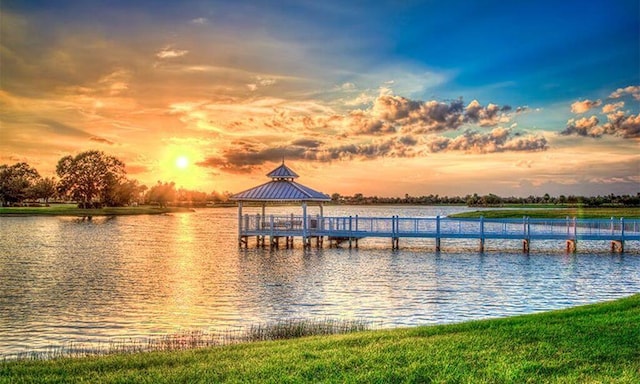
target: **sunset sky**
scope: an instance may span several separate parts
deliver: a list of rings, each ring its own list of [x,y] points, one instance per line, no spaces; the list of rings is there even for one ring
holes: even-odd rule
[[[639,0],[575,1],[315,1],[119,1],[30,1],[2,0],[1,6],[0,67],[0,165],[26,161],[44,176],[53,176],[58,158],[90,149],[101,150],[126,162],[128,175],[150,186],[160,179],[191,189],[239,192],[268,180],[264,175],[283,161],[301,176],[299,182],[327,193],[376,195],[381,196],[495,194],[500,196],[629,194],[640,192],[640,4]]]

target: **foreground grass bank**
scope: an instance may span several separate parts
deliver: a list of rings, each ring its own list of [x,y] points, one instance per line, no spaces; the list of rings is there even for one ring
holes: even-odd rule
[[[169,207],[161,208],[157,206],[116,207],[107,207],[99,209],[83,209],[79,208],[74,204],[53,204],[48,207],[0,207],[0,216],[68,216],[83,217],[106,216],[137,215],[160,214],[182,212],[188,212],[192,209],[180,207]]]
[[[92,382],[206,383],[213,382],[375,382],[383,383],[404,382],[443,382],[496,383],[555,382],[572,383],[599,382],[640,383],[640,294],[620,300],[559,311],[509,318],[450,325],[364,332],[342,335],[243,344],[185,351],[114,355],[76,359],[60,359],[45,361],[17,361],[0,363],[0,383],[40,382],[59,383]]]
[[[627,218],[640,218],[640,207],[602,208],[587,208],[575,207],[573,208],[555,208],[533,209],[510,209],[490,210],[466,212],[457,214],[449,215],[449,217],[456,218],[478,218],[481,216],[491,219],[496,218],[521,218],[525,216],[533,218],[564,218],[569,217],[586,218],[609,218],[613,217],[618,218],[622,217]]]

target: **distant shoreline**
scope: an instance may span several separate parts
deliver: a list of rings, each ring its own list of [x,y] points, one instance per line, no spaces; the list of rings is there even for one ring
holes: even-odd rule
[[[501,207],[488,207],[484,209],[448,215],[452,218],[478,218],[482,216],[489,219],[494,218],[521,218],[525,216],[533,218],[563,218],[567,217],[588,218],[640,218],[640,207],[570,207],[564,206],[558,207],[528,205],[524,207],[505,206]],[[234,207],[236,204],[227,204],[210,207],[165,207],[153,206],[117,207],[107,207],[99,209],[82,209],[73,204],[53,204],[46,207],[0,207],[0,217],[31,216],[55,216],[88,217],[142,215],[149,215],[194,212],[194,208],[225,208]],[[372,206],[420,206],[420,204],[370,204],[366,205],[352,205],[361,207]],[[327,206],[339,206],[342,204],[330,204]],[[468,207],[472,209],[480,207]]]
[[[33,216],[61,216],[84,217],[118,216],[141,215],[152,215],[174,213],[194,212],[193,208],[179,207],[166,207],[162,208],[157,206],[118,207],[109,207],[97,209],[83,209],[79,208],[74,204],[54,204],[47,207],[0,207],[0,217]]]

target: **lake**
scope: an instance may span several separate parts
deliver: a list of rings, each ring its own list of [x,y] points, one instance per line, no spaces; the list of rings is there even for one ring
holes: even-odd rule
[[[365,320],[387,327],[439,324],[538,312],[613,299],[640,292],[640,257],[637,244],[626,247],[631,251],[621,255],[608,253],[608,245],[581,243],[577,254],[565,254],[563,241],[533,243],[530,255],[522,254],[520,242],[487,242],[485,253],[477,253],[477,242],[443,241],[444,252],[434,253],[433,240],[400,241],[401,250],[393,250],[386,240],[361,240],[359,249],[337,248],[303,249],[298,238],[294,249],[256,249],[252,240],[249,249],[238,249],[236,208],[222,208],[170,215],[97,218],[89,221],[68,217],[0,217],[0,356],[9,357],[20,353],[44,351],[71,344],[98,345],[121,339],[146,339],[188,330],[212,332],[287,319],[324,319]],[[326,216],[347,215],[425,217],[468,210],[464,207],[331,207],[323,209]],[[268,208],[268,213],[300,213],[300,207]]]

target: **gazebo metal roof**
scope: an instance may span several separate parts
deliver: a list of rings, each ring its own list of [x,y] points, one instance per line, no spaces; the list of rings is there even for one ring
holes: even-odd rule
[[[231,200],[238,201],[271,202],[288,202],[311,201],[320,202],[332,200],[328,195],[298,183],[293,180],[299,176],[283,163],[278,167],[266,175],[273,179],[266,183],[236,194],[230,197]]]

